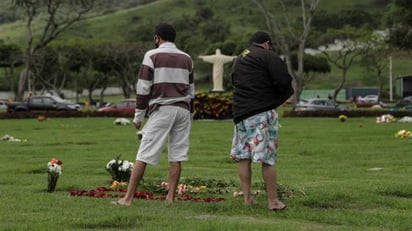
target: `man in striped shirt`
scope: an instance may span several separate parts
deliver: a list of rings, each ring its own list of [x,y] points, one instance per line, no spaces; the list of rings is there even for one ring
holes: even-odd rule
[[[175,194],[180,177],[181,169],[181,161],[188,161],[189,137],[192,119],[194,92],[193,63],[190,56],[177,48],[174,42],[176,34],[174,28],[170,25],[165,23],[161,23],[155,27],[154,40],[156,48],[146,52],[139,72],[136,90],[137,95],[136,100],[136,106],[134,122],[135,127],[139,130],[146,114],[150,116],[141,132],[142,137],[138,151],[135,164],[130,178],[126,195],[121,199],[114,203],[122,205],[131,205],[133,201],[133,197],[145,172],[146,164],[158,165],[160,160],[160,156],[167,139],[168,142],[168,153],[169,169],[168,192],[166,199],[166,203],[173,203],[175,198]]]

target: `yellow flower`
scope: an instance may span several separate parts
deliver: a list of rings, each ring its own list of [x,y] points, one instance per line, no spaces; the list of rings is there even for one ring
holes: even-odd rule
[[[110,187],[111,188],[113,189],[117,187],[117,186],[121,183],[117,181],[113,181]]]
[[[339,115],[338,119],[342,122],[346,121],[347,120],[347,116],[345,115]]]

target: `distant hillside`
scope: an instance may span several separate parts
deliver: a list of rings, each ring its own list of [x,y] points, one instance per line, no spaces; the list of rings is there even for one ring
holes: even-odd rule
[[[148,0],[144,1],[128,0],[100,0],[96,1],[99,5],[91,17],[75,26],[68,32],[59,37],[59,41],[64,41],[76,39],[119,40],[126,40],[131,31],[137,28],[141,28],[146,25],[151,26],[161,21],[174,22],[179,22],[194,15],[201,8],[209,8],[212,12],[214,18],[226,23],[230,25],[230,38],[235,39],[245,34],[250,33],[258,29],[266,29],[264,20],[260,12],[256,7],[252,0],[248,1],[228,0],[223,1],[219,0]],[[16,11],[10,10],[11,5],[11,1],[0,1],[0,35],[0,39],[20,43],[26,40],[24,22],[20,21],[14,22],[10,22],[4,19],[5,15],[12,15],[10,19],[20,17]],[[384,13],[386,0],[346,0],[344,1],[321,1],[320,9],[332,13],[338,13],[345,9],[348,10],[355,9],[381,15]],[[300,1],[294,0],[286,0],[288,11],[292,15],[300,12]],[[267,0],[267,5],[275,9],[274,1]],[[151,2],[156,4],[146,4]]]
[[[263,16],[252,1],[242,0],[169,0],[147,1],[119,0],[100,0],[95,2],[105,3],[105,7],[100,9],[87,19],[77,24],[60,36],[52,45],[65,44],[80,40],[96,43],[107,41],[151,42],[153,26],[159,22],[164,21],[172,23],[176,27],[178,34],[177,45],[195,57],[201,54],[213,51],[216,45],[225,46],[223,41],[227,42],[231,41],[235,44],[246,44],[250,34],[258,30],[265,30],[266,26]],[[380,20],[385,13],[388,0],[354,0],[336,1],[322,0],[320,7],[320,14],[317,23],[322,27],[322,15],[327,14],[335,14],[337,18],[343,12],[366,12],[372,20],[378,20],[374,26],[380,27]],[[10,43],[25,44],[26,30],[22,21],[0,24],[0,40]],[[375,80],[358,64],[348,72],[348,85],[361,85],[370,86],[375,84]],[[319,77],[311,83],[310,88],[334,88],[336,83],[340,76],[340,71],[332,68],[332,73],[326,77]],[[409,67],[409,60],[397,55],[394,59],[394,76],[406,74],[412,72]],[[299,14],[300,8],[300,0],[285,0],[290,14]],[[266,0],[266,5],[272,9],[276,9],[275,0]],[[195,59],[200,70],[211,67]],[[239,51],[240,47],[235,48],[231,47],[234,55]],[[4,1],[0,1],[0,8],[4,11]],[[281,12],[281,8],[273,12]],[[338,23],[333,21],[327,23]]]

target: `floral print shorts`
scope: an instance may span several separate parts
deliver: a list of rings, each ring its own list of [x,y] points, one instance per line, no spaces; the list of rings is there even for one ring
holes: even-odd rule
[[[250,117],[236,124],[234,128],[234,132],[231,151],[231,158],[237,161],[247,159],[257,162],[264,163],[270,165],[275,165],[277,154],[279,124],[277,112],[273,109]]]

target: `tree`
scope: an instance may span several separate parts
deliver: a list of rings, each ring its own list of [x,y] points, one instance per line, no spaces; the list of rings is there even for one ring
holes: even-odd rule
[[[67,80],[67,76],[64,70],[62,55],[60,54],[59,49],[49,47],[45,47],[34,54],[33,59],[33,85],[36,86],[41,87],[41,92],[47,91],[48,92],[53,91],[60,95],[63,93],[61,92],[66,85]]]
[[[391,47],[387,43],[384,36],[378,34],[374,34],[370,40],[368,41],[370,49],[368,49],[362,57],[361,64],[363,66],[370,72],[374,73],[376,77],[377,86],[379,87],[379,91],[378,100],[380,100],[382,96],[383,88],[383,73],[388,66],[388,58],[392,52]]]
[[[135,85],[137,81],[137,75],[140,65],[142,59],[147,48],[143,44],[139,45],[132,43],[107,43],[99,46],[97,54],[93,60],[93,66],[95,70],[101,73],[109,79],[109,78],[118,82],[123,92],[123,96],[126,98],[130,98],[133,92],[135,92]]]
[[[332,97],[333,101],[336,101],[337,96],[343,87],[347,77],[347,73],[356,58],[368,52],[369,44],[365,42],[369,39],[370,31],[366,31],[363,29],[358,29],[350,27],[344,27],[346,28],[335,30],[337,29],[331,29],[325,34],[324,39],[320,39],[320,42],[327,45],[319,47],[319,49],[332,64],[342,71],[341,81],[338,84],[335,89]],[[329,42],[332,37],[334,39],[334,43]]]
[[[302,84],[302,88],[303,88],[308,85],[309,82],[314,79],[314,77],[320,75],[318,74],[323,74],[330,73],[331,69],[331,67],[328,61],[325,57],[317,55],[313,55],[305,54],[304,57],[304,66]],[[293,54],[291,57],[292,67],[295,71],[298,67],[298,59],[296,54]]]
[[[16,100],[22,100],[24,96],[25,87],[27,84],[30,89],[30,76],[32,72],[32,63],[33,55],[40,49],[44,48],[60,34],[75,23],[82,19],[82,17],[92,9],[94,0],[13,0],[13,4],[23,10],[26,18],[27,38],[27,45],[25,55],[25,68],[20,74],[19,83]],[[42,25],[42,31],[37,38],[33,32],[33,23],[36,18],[42,18],[45,17],[45,21]],[[43,17],[39,17],[41,13]]]
[[[289,73],[290,73],[293,79],[294,96],[293,97],[293,108],[297,103],[303,90],[304,60],[303,62],[304,54],[304,49],[306,48],[306,44],[311,28],[312,20],[319,4],[319,0],[301,0],[301,17],[298,19],[294,19],[298,22],[296,24],[292,24],[291,19],[289,18],[284,0],[277,0],[281,8],[279,11],[284,18],[274,17],[278,14],[272,14],[264,4],[262,0],[253,0],[262,12],[266,20],[267,27],[272,36],[277,47],[285,58]],[[296,49],[298,65],[296,71],[293,70],[291,58],[292,52]]]
[[[8,75],[10,79],[10,90],[14,91],[15,90],[14,83],[14,71],[16,67],[23,65],[23,53],[21,50],[21,48],[14,44],[6,44],[0,43],[0,67],[3,67],[5,70],[6,76]]]
[[[79,100],[79,95],[86,86],[87,85],[82,83],[84,83],[82,76],[87,76],[87,74],[91,68],[91,63],[89,55],[85,48],[83,44],[77,42],[73,45],[67,45],[63,47],[59,48],[61,56],[61,60],[62,68],[70,79],[67,83],[66,87],[68,87],[76,92],[76,102],[80,101]]]
[[[412,1],[408,0],[393,0],[391,6],[390,10],[386,16],[386,22],[388,27],[390,28],[389,33],[390,37],[388,42],[396,48],[407,51],[412,58]]]

